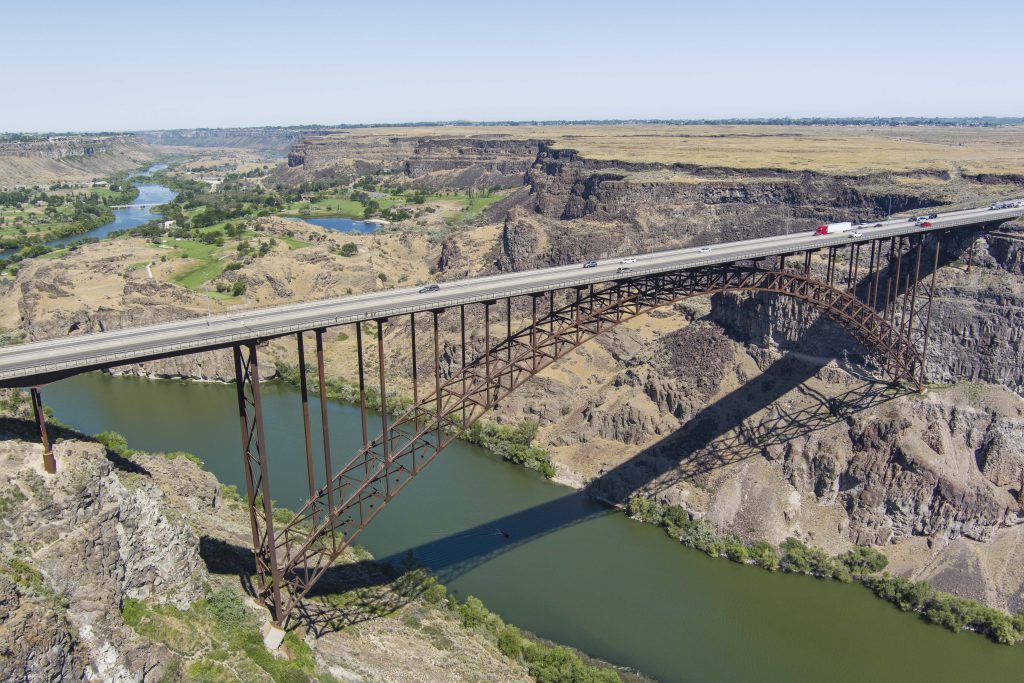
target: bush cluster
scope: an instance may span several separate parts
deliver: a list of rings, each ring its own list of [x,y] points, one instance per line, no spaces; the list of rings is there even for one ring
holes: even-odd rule
[[[702,551],[713,557],[726,557],[732,561],[759,566],[770,571],[781,571],[849,582],[856,579],[877,595],[905,611],[916,611],[929,621],[957,632],[966,628],[986,635],[999,643],[1012,644],[1024,639],[1024,611],[1013,616],[972,600],[937,591],[925,582],[915,582],[905,578],[878,574],[887,567],[887,557],[875,548],[860,546],[834,557],[819,548],[810,547],[795,538],[787,538],[778,548],[764,540],[749,544],[735,536],[720,537],[708,522],[692,518],[681,506],[667,505],[639,496],[634,496],[627,502],[626,513],[635,519],[664,528],[666,533],[685,545]]]
[[[480,600],[470,595],[461,603],[433,578],[425,579],[421,595],[430,603],[455,613],[466,628],[482,631],[493,640],[502,654],[511,659],[525,665],[531,677],[539,683],[620,683],[621,679],[615,670],[586,664],[576,652],[564,647],[537,642],[525,637],[519,629],[503,622],[499,616],[489,611]]]
[[[1024,635],[1024,611],[1013,616],[981,604],[977,601],[956,596],[936,590],[924,581],[916,582],[903,577],[892,577],[887,574],[880,576],[863,576],[862,583],[876,594],[904,611],[916,611],[929,621],[957,632],[966,628],[983,634],[999,643],[1012,644],[1021,640]]]
[[[532,445],[539,426],[538,422],[531,420],[525,420],[516,425],[500,425],[494,422],[481,420],[475,423],[464,433],[463,438],[467,441],[485,448],[507,460],[537,471],[547,478],[552,478],[556,473],[546,450]]]

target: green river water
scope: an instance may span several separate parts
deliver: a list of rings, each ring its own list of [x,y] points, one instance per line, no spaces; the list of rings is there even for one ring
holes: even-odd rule
[[[893,608],[860,586],[768,572],[709,557],[671,542],[661,530],[628,520],[624,515],[464,443],[451,446],[386,508],[358,540],[379,559],[402,556],[410,550],[461,598],[474,594],[506,620],[538,634],[667,681],[1015,681],[1024,673],[1024,646],[1000,646],[972,633],[954,634]],[[124,434],[133,448],[155,451],[183,450],[197,454],[221,481],[244,488],[234,387],[221,385],[111,377],[92,373],[47,386],[43,397],[61,421],[90,435],[110,428]],[[279,504],[299,508],[306,484],[300,407],[297,390],[268,382],[263,393],[274,495]],[[360,436],[357,410],[344,404],[329,405],[334,465],[356,452]],[[319,407],[311,402],[314,435],[319,433]]]

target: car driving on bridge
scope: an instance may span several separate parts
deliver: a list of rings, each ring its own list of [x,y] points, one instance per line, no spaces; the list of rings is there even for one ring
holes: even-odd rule
[[[633,257],[628,257],[620,259],[619,263],[624,264],[631,264],[636,263],[637,259]]]
[[[595,260],[587,260],[583,265],[584,268],[589,268],[596,267],[599,263]]]
[[[440,290],[440,286],[435,283],[424,286],[418,290],[422,294],[427,293],[436,292]]]

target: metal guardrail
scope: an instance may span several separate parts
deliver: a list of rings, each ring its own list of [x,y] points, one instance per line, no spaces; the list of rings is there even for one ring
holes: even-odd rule
[[[1007,220],[1024,215],[1024,208],[992,210],[984,215],[950,220],[935,219],[939,224],[924,229],[913,223],[880,230],[869,228],[872,232],[859,238],[851,238],[852,230],[832,236],[817,236],[808,244],[764,248],[723,255],[694,259],[689,256],[657,265],[631,267],[628,274],[610,273],[581,274],[577,277],[534,285],[487,291],[483,293],[446,298],[430,298],[412,305],[384,307],[352,314],[307,318],[299,322],[280,325],[261,326],[249,316],[246,320],[234,320],[229,313],[217,319],[217,323],[232,322],[247,328],[243,331],[165,345],[157,344],[125,352],[103,353],[68,361],[46,362],[0,372],[0,381],[54,374],[78,368],[112,367],[153,358],[212,350],[255,339],[268,339],[308,330],[362,322],[383,318],[483,302],[491,299],[524,296],[552,290],[588,286],[643,276],[801,252],[913,234],[930,233],[954,228]],[[171,322],[136,329],[172,329],[180,323]],[[268,313],[286,312],[288,305],[263,309]],[[113,337],[128,330],[119,330],[110,333]],[[31,345],[11,348],[22,350]],[[184,323],[204,320],[197,318]]]

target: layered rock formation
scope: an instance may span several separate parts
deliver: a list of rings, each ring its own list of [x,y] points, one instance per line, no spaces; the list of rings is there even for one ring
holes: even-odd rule
[[[415,137],[378,135],[374,136],[356,135],[350,130],[324,136],[309,136],[290,150],[286,167],[271,176],[272,181],[292,184],[315,179],[354,177],[368,173],[397,173],[399,178],[413,187],[428,189],[453,188],[457,189],[520,186],[527,170],[535,159],[539,148],[539,142],[472,137]]]
[[[24,185],[46,184],[59,181],[68,182],[87,182],[97,177],[132,170],[154,161],[157,154],[137,135],[93,136],[84,135],[24,141],[0,141],[0,188]]]

